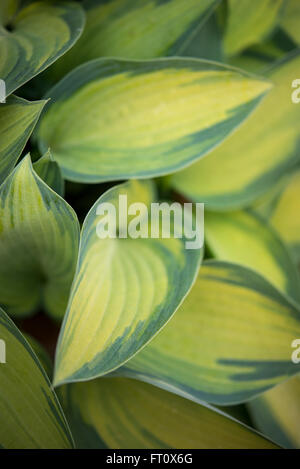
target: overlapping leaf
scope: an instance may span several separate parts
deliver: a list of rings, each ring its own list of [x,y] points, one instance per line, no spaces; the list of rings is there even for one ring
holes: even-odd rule
[[[55,160],[61,165],[64,177],[70,180],[85,182],[96,182],[129,178],[142,178],[161,175],[181,168],[198,159],[218,144],[244,120],[270,88],[270,83],[216,63],[199,60],[175,58],[141,62],[112,59],[99,59],[78,67],[48,93],[52,103],[43,117],[37,135],[41,150],[46,151],[50,145]]]
[[[64,182],[59,165],[55,162],[50,151],[49,151],[33,164],[34,171],[38,174],[43,181],[56,192],[63,197],[64,193]]]
[[[84,24],[84,14],[80,5],[70,2],[37,1],[18,11],[17,2],[9,2],[9,0],[2,0],[3,4],[0,14],[0,77],[5,81],[7,96],[50,65],[71,47],[81,34]]]
[[[249,204],[272,186],[284,172],[291,168],[299,159],[300,106],[295,105],[292,101],[291,96],[293,90],[291,85],[298,73],[300,65],[300,52],[291,54],[269,72],[268,75],[275,85],[273,89],[268,95],[260,106],[239,129],[207,157],[188,168],[172,176],[172,184],[179,191],[192,200],[207,203],[209,208],[220,209],[241,207]]]
[[[300,4],[298,0],[287,0],[286,5],[283,16],[281,21],[281,25],[285,31],[289,34],[296,44],[300,45],[300,31],[299,27],[300,15]]]
[[[122,378],[107,378],[84,383],[78,383],[70,385],[63,389],[63,404],[71,426],[77,446],[81,448],[118,448],[122,449],[143,448],[151,449],[178,448],[219,448],[247,448],[276,449],[275,445],[249,428],[230,418],[218,410],[207,406],[200,405],[188,400],[144,383]]]
[[[55,373],[55,384],[88,379],[102,375],[118,367],[129,359],[155,335],[171,317],[189,291],[197,273],[202,254],[202,249],[186,249],[185,241],[189,234],[185,233],[182,238],[165,238],[165,233],[161,230],[156,238],[129,238],[115,237],[99,238],[97,232],[100,224],[104,222],[98,210],[106,210],[106,203],[113,204],[120,216],[125,216],[119,205],[119,195],[128,196],[128,206],[133,203],[142,202],[150,209],[150,203],[155,201],[152,184],[148,181],[144,182],[132,181],[116,187],[105,193],[95,204],[90,211],[83,225],[77,270],[72,288],[68,307],[62,328],[57,349]],[[145,218],[149,235],[150,220]],[[123,232],[125,226],[122,222],[120,226]]]
[[[31,134],[46,101],[42,101],[30,102],[17,97],[9,97],[6,103],[0,105],[0,185],[11,171],[15,165],[27,141]]]
[[[101,0],[88,0],[83,3],[87,14],[87,20],[83,35],[75,46],[63,59],[56,63],[51,72],[55,76],[61,77],[75,67],[87,61],[101,57],[122,57],[128,59],[149,59],[162,56],[179,55],[181,51],[193,36],[201,27],[220,0],[170,0],[166,1],[156,0],[109,0],[105,2]]]
[[[284,56],[295,49],[295,44],[287,34],[282,29],[277,27],[272,35],[264,41],[249,47],[240,54],[231,57],[226,60],[231,65],[249,71],[247,72],[262,74],[270,69],[271,66],[278,61],[284,59]]]
[[[69,292],[75,269],[77,257],[79,236],[79,225],[76,215],[69,205],[46,185],[33,171],[29,155],[16,168],[0,188],[0,304],[4,306],[9,313],[16,315],[28,314],[42,304],[49,313],[58,318],[63,316],[66,306]]]
[[[250,402],[248,405],[255,423],[260,430],[282,446],[286,448],[300,448],[300,403],[299,399],[300,393],[300,378],[297,376],[279,385]]]
[[[216,14],[212,14],[208,20],[205,23],[196,33],[188,43],[182,50],[180,54],[182,56],[199,58],[218,61],[219,62],[224,62],[223,53],[222,37],[221,28],[218,18]]]
[[[50,381],[52,380],[53,368],[53,364],[51,359],[47,351],[39,341],[38,341],[29,334],[23,332],[23,335],[33,350],[48,377]]]
[[[0,447],[8,449],[41,449],[69,448],[73,446],[71,435],[58,401],[52,389],[49,381],[35,354],[22,335],[13,323],[7,316],[0,308],[0,333],[1,345],[5,344],[6,354],[6,363],[0,363],[0,414],[1,418],[0,433]]]
[[[206,241],[213,255],[218,259],[241,264],[246,266],[255,270],[264,276],[275,286],[291,298],[300,303],[300,278],[296,268],[285,245],[274,230],[264,219],[253,213],[244,211],[232,212],[224,214],[220,213],[206,213],[206,218],[205,235]]]
[[[163,330],[140,352],[115,373],[144,380],[182,395],[217,404],[226,405],[245,401],[281,382],[291,375],[297,373],[297,368],[291,361],[291,343],[300,333],[300,318],[299,311],[260,275],[244,267],[224,262],[210,261],[202,265],[197,281],[181,307]]]
[[[229,0],[229,12],[224,40],[224,47],[226,55],[231,55],[236,54],[251,45],[260,42],[276,25],[279,20],[279,14],[283,5],[283,0]]]

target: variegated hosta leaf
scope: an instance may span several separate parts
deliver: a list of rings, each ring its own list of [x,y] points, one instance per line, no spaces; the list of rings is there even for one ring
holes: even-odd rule
[[[59,403],[46,375],[31,347],[13,323],[0,308],[0,332],[1,348],[0,381],[0,416],[1,420],[0,431],[0,447],[8,449],[41,449],[69,448],[73,446],[71,435]]]
[[[226,31],[224,39],[224,47],[226,55],[231,55],[236,54],[250,45],[260,42],[276,25],[279,20],[279,14],[284,3],[283,0],[229,0],[229,14],[226,27]]]
[[[76,215],[70,206],[38,177],[33,170],[29,156],[26,156],[1,186],[0,193],[0,303],[11,314],[18,316],[27,314],[42,305],[53,316],[58,319],[63,316],[67,303],[69,292],[75,269],[77,257],[79,236],[79,225]]]
[[[1,17],[0,32],[0,78],[5,81],[7,96],[50,65],[71,47],[81,34],[84,24],[84,13],[79,4],[66,2],[37,1],[22,9],[10,18],[9,25],[10,30],[6,29],[8,19],[6,14]],[[4,0],[4,6],[8,1]]]
[[[50,151],[49,151],[33,164],[33,169],[40,177],[44,182],[56,192],[63,197],[64,193],[64,182],[59,165],[54,160]]]
[[[300,312],[277,290],[262,277],[253,271],[241,266],[224,262],[208,261],[201,268],[197,281],[181,307],[163,330],[143,350],[116,372],[120,375],[138,378],[185,396],[221,405],[228,405],[245,401],[279,383],[298,370],[291,359],[292,350],[291,344],[294,339],[300,336]]]
[[[242,264],[256,271],[261,274],[280,290],[291,298],[300,303],[300,277],[287,249],[285,245],[271,226],[261,217],[253,213],[244,211],[239,212],[221,213],[206,212],[205,239],[212,253],[217,259]]]
[[[104,2],[100,0],[88,0],[83,3],[86,10],[87,19],[85,28],[81,38],[71,51],[52,67],[51,72],[55,76],[61,77],[75,67],[87,61],[101,57],[119,57],[129,59],[149,59],[162,56],[178,55],[192,37],[202,26],[220,0],[170,0],[166,1],[156,0],[109,0]]]
[[[152,237],[146,238],[99,238],[96,232],[102,219],[98,214],[101,209],[106,210],[106,203],[113,204],[120,216],[124,216],[118,201],[120,195],[128,197],[128,205],[144,202],[150,210],[150,203],[155,202],[153,188],[150,181],[144,182],[132,181],[113,188],[100,197],[90,211],[84,223],[82,230],[78,265],[63,326],[61,331],[56,355],[55,384],[90,379],[112,371],[128,360],[160,330],[175,312],[194,282],[202,256],[202,249],[186,249],[187,233],[183,234],[183,238],[164,238],[165,232],[160,231],[157,238]],[[147,222],[148,233],[150,234],[150,219],[144,218]],[[121,227],[123,232],[125,226],[122,221]]]
[[[188,168],[172,176],[171,182],[175,188],[191,200],[207,203],[208,208],[221,209],[235,208],[248,205],[266,191],[287,171],[299,160],[300,150],[299,140],[300,124],[300,106],[293,103],[291,97],[293,89],[291,85],[297,76],[300,65],[300,51],[289,56],[267,74],[275,84],[274,88],[268,95],[260,106],[249,118],[243,126],[239,129],[207,157]]]
[[[47,101],[40,101],[30,102],[20,98],[12,96],[8,98],[6,103],[0,105],[0,185],[11,171],[15,165],[33,129],[46,102]]]
[[[76,442],[76,446],[80,448],[107,448],[120,449],[145,448],[149,449],[180,448],[203,448],[207,449],[234,448],[249,448],[276,449],[275,445],[254,431],[223,413],[219,410],[209,406],[201,405],[150,385],[133,380],[121,378],[106,378],[83,383],[72,384],[62,388],[62,402]]]
[[[281,22],[282,27],[290,37],[294,40],[296,44],[300,45],[300,30],[299,26],[300,16],[300,4],[299,0],[286,0],[286,6],[283,13],[284,13]]]
[[[277,230],[280,235],[290,249],[294,259],[298,264],[300,261],[300,171],[297,171],[291,178],[288,183],[274,203],[273,208],[269,217],[269,221],[273,227]]]
[[[161,175],[177,170],[202,156],[218,144],[238,125],[247,117],[270,87],[270,83],[218,64],[200,60],[175,58],[141,62],[112,59],[99,59],[78,67],[49,92],[51,104],[42,119],[38,132],[39,147],[45,152],[50,146],[54,157],[61,167],[65,178],[80,182],[96,182],[129,178],[142,178]]]
[[[291,379],[279,385],[255,399],[248,404],[253,419],[258,428],[266,435],[270,437],[282,446],[286,448],[300,448],[300,377],[296,376]]]

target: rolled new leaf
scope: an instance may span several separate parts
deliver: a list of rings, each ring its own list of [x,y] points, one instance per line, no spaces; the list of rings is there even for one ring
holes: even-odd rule
[[[275,86],[260,106],[241,127],[206,158],[186,169],[173,175],[171,181],[174,188],[191,200],[206,203],[208,208],[219,210],[243,207],[248,205],[275,184],[285,171],[289,171],[299,160],[300,105],[292,103],[292,83],[297,76],[300,65],[300,54],[298,50],[289,55],[268,72],[268,76]]]
[[[140,352],[116,372],[120,375],[129,376],[146,381],[198,401],[204,401],[221,405],[229,405],[247,401],[298,372],[298,368],[292,361],[292,351],[291,344],[296,337],[300,337],[300,317],[299,310],[268,282],[254,271],[238,265],[215,261],[208,261],[202,266],[196,283],[180,308],[164,329]]]
[[[2,0],[3,4],[0,11],[0,78],[5,81],[7,96],[49,66],[70,48],[76,41],[82,32],[84,24],[84,13],[80,5],[71,2],[57,1],[36,1],[19,11],[17,3],[9,0]]]
[[[59,61],[52,68],[50,73],[54,77],[61,77],[77,66],[87,61],[103,57],[119,57],[129,59],[149,59],[162,56],[179,55],[197,31],[201,28],[220,0],[168,0],[167,2],[158,0],[109,0],[104,2],[100,0],[86,0],[83,4],[86,11],[86,25],[82,36],[76,45]]]
[[[173,448],[200,449],[258,448],[263,449],[276,449],[276,445],[248,427],[231,418],[219,410],[206,405],[201,405],[150,385],[133,380],[121,378],[106,378],[84,383],[72,384],[62,388],[62,402],[78,448],[161,449]]]
[[[0,104],[0,185],[11,171],[15,165],[20,155],[34,128],[46,101],[40,101],[30,102],[20,98],[12,96],[8,98],[6,103]]]
[[[284,4],[284,0],[229,0],[229,10],[226,28],[226,32],[224,38],[224,50],[227,55],[235,55],[251,45],[261,42],[272,30],[280,21],[280,13]]]
[[[107,373],[119,367],[136,353],[161,329],[174,313],[190,289],[195,279],[202,256],[202,246],[188,250],[185,243],[190,235],[184,230],[181,237],[175,238],[171,228],[169,239],[164,231],[158,230],[157,237],[151,237],[150,204],[156,200],[151,182],[130,181],[106,192],[94,205],[87,216],[82,229],[78,265],[71,292],[69,303],[57,346],[54,382],[58,385],[67,382],[90,379]],[[128,235],[125,227],[124,212],[119,204],[119,195],[127,197],[129,207],[134,208],[133,203],[143,203],[146,208],[142,210],[146,237],[133,237],[130,233],[131,222],[135,223],[136,219],[129,216]],[[109,228],[108,237],[98,235],[104,219],[98,213],[107,210],[107,204],[111,204],[121,218],[121,223],[114,226],[118,229]],[[182,219],[179,224],[175,226],[182,228]]]
[[[50,147],[56,161],[60,164],[64,177],[69,180],[89,183],[130,178],[144,178],[161,175],[178,170],[198,159],[217,145],[241,123],[255,107],[270,88],[270,83],[223,65],[201,60],[175,58],[141,62],[112,59],[94,60],[75,69],[49,92],[51,103],[43,117],[37,133],[40,149],[44,152]]]
[[[0,309],[0,352],[1,357],[0,372],[0,414],[1,418],[0,433],[0,447],[7,449],[64,449],[73,447],[72,437],[59,403],[45,372],[29,344],[8,316]]]
[[[1,186],[0,191],[0,218],[1,222],[0,237],[0,303],[11,315],[22,316],[42,307],[53,316],[58,319],[62,318],[67,304],[69,292],[76,265],[79,240],[79,224],[75,213],[71,207],[39,178],[32,168],[30,156],[26,156]]]
[[[62,197],[64,196],[64,182],[59,165],[54,160],[50,151],[50,150],[33,164],[33,169],[40,177],[44,182]]]
[[[300,404],[299,400],[300,388],[300,376],[296,376],[268,391],[247,404],[253,420],[258,428],[266,435],[271,438],[283,447],[287,448],[296,449],[300,449],[299,423],[300,419]]]
[[[300,276],[287,248],[271,225],[267,223],[265,219],[256,214],[249,211],[241,211],[237,212],[223,213],[206,212],[205,238],[211,252],[215,258],[244,265],[256,271],[262,275],[267,279],[276,287],[286,295],[300,304]]]

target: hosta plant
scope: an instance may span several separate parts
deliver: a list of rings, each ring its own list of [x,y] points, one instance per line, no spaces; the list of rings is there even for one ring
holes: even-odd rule
[[[0,6],[0,289],[0,447],[7,448],[295,448],[300,446],[300,275],[300,8],[297,0],[117,0],[52,1],[2,0]],[[190,206],[190,226],[197,219],[196,204],[205,204],[205,243],[188,250],[191,237],[174,214],[169,223],[184,235],[165,237],[163,228],[155,232],[147,210],[162,203],[178,208]],[[129,214],[138,235],[125,237],[121,203],[125,196],[135,211]],[[99,237],[99,224],[108,205],[116,215],[112,236]],[[142,235],[145,222],[152,236]]]

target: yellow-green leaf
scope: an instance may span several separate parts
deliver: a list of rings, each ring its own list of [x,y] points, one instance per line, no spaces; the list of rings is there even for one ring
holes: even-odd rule
[[[277,197],[273,207],[273,209],[269,217],[269,221],[271,224],[277,231],[290,249],[295,261],[299,263],[300,259],[300,171],[297,171],[290,179],[286,186],[281,193],[279,197]]]
[[[228,0],[229,7],[229,11],[224,39],[224,47],[226,55],[232,55],[236,54],[247,47],[253,44],[258,43],[274,28],[279,20],[279,14],[283,4],[283,0]]]
[[[288,35],[294,40],[296,44],[300,45],[300,30],[299,26],[300,16],[300,4],[299,0],[286,0],[286,4],[281,21],[281,25]]]
[[[7,24],[8,17],[5,11],[6,0],[4,0],[4,10],[0,17],[0,77],[5,81],[7,96],[50,65],[71,47],[81,34],[84,24],[84,12],[78,3],[66,2],[40,1],[34,2],[17,12]]]
[[[220,213],[207,212],[205,220],[205,239],[213,255],[218,259],[241,264],[246,266],[256,271],[265,277],[276,287],[291,298],[300,303],[300,277],[294,264],[286,247],[272,227],[262,218],[254,213],[243,211],[238,212]]]
[[[155,202],[155,196],[151,182],[130,181],[106,192],[94,205],[87,216],[82,229],[79,259],[68,306],[57,348],[55,372],[55,384],[90,379],[112,371],[128,360],[160,330],[174,313],[190,289],[195,279],[202,256],[202,249],[186,249],[186,232],[181,239],[171,236],[168,240],[161,229],[157,238],[151,237],[99,238],[96,231],[103,217],[96,214],[109,203],[118,211],[119,195],[128,196],[128,206],[135,202],[144,203],[150,210],[150,203]],[[144,213],[148,234],[150,235],[151,222]],[[121,206],[119,215],[124,216]]]
[[[239,448],[245,448],[276,449],[276,445],[266,439],[254,431],[218,410],[209,406],[201,405],[150,385],[133,380],[118,378],[107,378],[84,383],[71,384],[62,389],[63,405],[70,424],[78,448],[147,449],[163,449],[167,448],[184,449],[198,448],[202,449]]]
[[[0,322],[1,358],[3,359],[3,349],[6,353],[5,363],[1,362],[0,367],[0,414],[1,418],[0,433],[0,447],[8,449],[46,449],[69,448],[73,446],[71,435],[59,403],[44,370],[40,364],[31,347],[13,323],[0,308]]]
[[[255,399],[248,404],[253,419],[258,428],[266,435],[285,448],[300,448],[300,377],[297,376],[279,385]]]
[[[6,103],[0,105],[0,185],[11,171],[15,165],[27,141],[30,136],[44,106],[47,101],[42,101],[30,102],[20,98],[12,96],[8,98]]]
[[[56,192],[63,197],[64,193],[64,182],[59,165],[54,160],[50,151],[50,150],[33,164],[33,169],[40,177],[44,182]]]
[[[49,92],[51,103],[43,117],[37,133],[40,148],[44,153],[50,146],[55,159],[60,165],[66,179],[82,182],[96,182],[129,178],[142,178],[161,175],[184,167],[205,154],[218,144],[246,118],[270,88],[270,83],[221,64],[201,60],[175,58],[141,62],[112,59],[101,59],[92,61],[77,68]]]
[[[228,405],[246,401],[284,380],[291,375],[297,373],[297,367],[291,362],[291,344],[295,337],[300,337],[300,312],[285,297],[260,275],[249,269],[238,265],[215,261],[208,261],[202,266],[196,283],[180,308],[163,330],[140,352],[115,373],[125,376],[132,376],[193,399],[223,405]]]
[[[44,307],[50,314],[59,319],[63,316],[67,304],[69,292],[75,269],[77,257],[79,237],[79,224],[75,213],[67,203],[41,180],[33,170],[29,156],[26,156],[0,187],[0,304],[11,314],[18,316],[30,313],[40,306]]]
[[[282,175],[284,171],[288,171],[300,158],[299,134],[300,130],[300,106],[293,103],[291,98],[293,89],[292,82],[297,77],[300,64],[300,53],[298,49],[270,71],[268,75],[275,85],[263,102],[259,107],[239,129],[207,157],[188,168],[174,175],[171,180],[174,187],[180,192],[192,200],[207,203],[208,208],[218,209],[242,207],[248,205],[271,187]]]
[[[170,0],[166,1],[156,0],[109,0],[104,2],[100,0],[88,0],[84,2],[87,19],[85,28],[81,38],[71,51],[50,70],[54,77],[61,77],[75,67],[87,61],[101,57],[119,57],[129,59],[149,59],[162,56],[179,55],[189,40],[202,26],[220,0]]]

